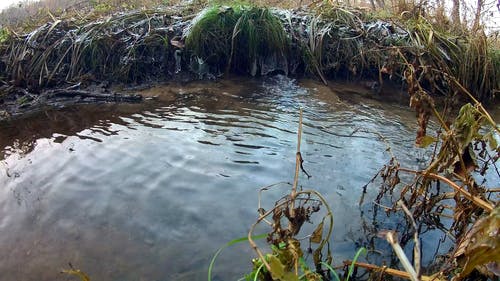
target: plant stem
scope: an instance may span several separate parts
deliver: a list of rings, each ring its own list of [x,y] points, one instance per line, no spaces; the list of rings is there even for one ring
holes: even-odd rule
[[[355,266],[364,268],[369,270],[376,271],[401,278],[410,279],[410,275],[407,272],[394,269],[390,268],[388,268],[385,266],[378,266],[371,264],[359,262],[354,262],[347,260],[348,261],[344,261],[344,265],[349,265],[354,264]],[[429,276],[421,276],[421,280],[423,281],[440,280],[440,279]]]
[[[299,179],[300,166],[302,159],[301,160],[300,148],[301,144],[302,126],[302,119],[303,111],[301,107],[299,110],[299,124],[297,138],[296,163],[295,171],[294,180],[291,193],[290,195],[291,199],[290,210],[290,215],[293,219],[295,216],[294,203],[297,195],[298,177]]]
[[[474,196],[472,194],[460,187],[455,183],[449,179],[443,176],[436,174],[423,171],[417,171],[409,169],[403,168],[398,168],[399,172],[400,171],[411,173],[439,180],[446,183],[451,187],[478,206],[483,209],[489,213],[493,210],[493,206],[489,203],[482,199]]]

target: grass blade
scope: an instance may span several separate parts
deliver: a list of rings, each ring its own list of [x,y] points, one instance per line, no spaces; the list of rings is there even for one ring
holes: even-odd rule
[[[257,281],[258,275],[264,266],[264,264],[262,264],[262,266],[261,264],[255,273],[254,280],[252,281]]]
[[[238,243],[248,241],[248,237],[244,237],[238,238],[230,241],[217,250],[212,259],[209,266],[208,271],[208,281],[211,281],[211,275],[213,267],[215,263],[216,259],[221,252],[226,248]],[[268,234],[262,234],[260,235],[252,236],[252,239],[256,239],[254,240],[261,239],[267,237]]]
[[[334,269],[328,264],[324,262],[321,262],[321,264],[325,266],[333,275],[334,276],[336,281],[341,281],[340,278]]]
[[[362,252],[365,256],[367,252],[366,248],[362,247],[361,247],[357,252],[354,257],[353,262],[351,264],[349,268],[348,275],[346,281],[348,281],[352,274],[353,274],[355,266],[355,264]]]

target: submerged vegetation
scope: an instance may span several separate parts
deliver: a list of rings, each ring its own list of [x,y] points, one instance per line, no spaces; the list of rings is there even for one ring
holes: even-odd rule
[[[281,280],[285,281],[330,280],[340,281],[340,277],[332,266],[333,259],[330,247],[330,240],[332,236],[334,223],[332,211],[328,203],[320,193],[313,189],[304,189],[299,183],[301,170],[306,176],[311,177],[304,169],[302,155],[300,150],[302,134],[302,111],[300,109],[294,179],[292,184],[281,182],[261,188],[259,192],[258,212],[259,216],[257,220],[251,227],[247,237],[233,240],[217,251],[212,260],[208,272],[208,281],[212,280],[211,276],[215,260],[223,249],[234,244],[248,241],[256,253],[258,258],[252,260],[253,268],[252,272],[246,275],[244,279],[249,281],[258,280]],[[274,206],[267,210],[263,206],[261,200],[265,192],[283,186],[290,187],[290,192],[275,202]],[[353,274],[355,267],[354,263],[362,253],[366,253],[366,248],[361,248],[357,252],[349,269],[346,280],[348,281]],[[271,229],[269,233],[254,236],[254,229],[261,223],[266,224]],[[266,238],[270,251],[263,250],[256,244],[255,239]],[[308,230],[304,224],[316,222],[320,221],[314,229]],[[312,262],[306,259],[312,254]],[[308,244],[307,250],[303,244]]]
[[[498,236],[500,225],[500,207],[497,200],[490,198],[498,190],[486,187],[485,174],[488,169],[494,169],[500,179],[496,163],[500,156],[500,149],[495,136],[500,135],[499,127],[479,103],[464,105],[451,125],[441,124],[443,132],[437,138],[426,133],[428,119],[432,113],[439,121],[446,118],[438,112],[429,94],[420,87],[419,82],[408,77],[411,86],[412,104],[417,111],[420,128],[417,133],[416,143],[422,148],[434,145],[433,154],[426,168],[418,171],[402,167],[388,145],[387,150],[390,156],[388,162],[373,178],[369,184],[373,183],[377,177],[381,178],[380,191],[373,205],[373,222],[366,232],[367,239],[372,241],[378,237],[386,240],[394,248],[394,253],[404,270],[394,268],[398,262],[381,265],[358,262],[361,253],[367,253],[363,246],[351,261],[344,261],[342,266],[336,267],[330,249],[333,232],[333,213],[323,196],[313,189],[305,190],[298,184],[301,171],[309,177],[303,166],[304,161],[300,151],[302,119],[302,110],[300,114],[294,183],[278,183],[261,188],[259,192],[258,219],[251,227],[247,237],[234,240],[217,251],[209,266],[208,277],[210,281],[216,258],[225,247],[238,243],[248,241],[258,256],[252,260],[253,271],[240,280],[278,281],[348,280],[355,275],[354,268],[368,270],[363,280],[385,280],[395,277],[411,280],[474,280],[499,277],[498,264],[500,257],[500,240]],[[443,232],[454,244],[430,264],[422,264],[421,235],[436,229]],[[281,186],[288,186],[292,189],[267,210],[261,203],[264,192]],[[396,228],[388,229],[380,228],[385,216],[391,216],[393,221],[404,217],[402,224]],[[271,230],[266,234],[254,235],[254,230],[260,223],[267,224]],[[266,251],[261,249],[254,240],[266,238],[270,248]],[[364,244],[373,253],[379,249],[370,241]],[[341,279],[335,269],[346,269],[345,279]],[[314,227],[304,230],[304,222],[313,223]],[[411,259],[406,255],[412,251]],[[425,251],[433,251],[426,246]]]

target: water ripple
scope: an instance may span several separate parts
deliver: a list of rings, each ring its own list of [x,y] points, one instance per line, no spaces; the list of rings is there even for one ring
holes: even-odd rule
[[[175,276],[192,276],[194,262],[203,269],[216,249],[230,240],[244,235],[257,216],[257,190],[272,183],[293,180],[298,108],[304,108],[304,130],[302,151],[305,160],[304,167],[313,177],[302,181],[304,187],[315,187],[332,205],[336,220],[334,252],[340,258],[350,258],[354,247],[349,239],[363,234],[349,234],[350,229],[360,229],[360,218],[352,216],[352,210],[356,210],[361,189],[389,158],[385,144],[375,132],[384,135],[402,161],[410,166],[415,165],[415,155],[411,154],[414,114],[407,109],[381,104],[364,98],[344,105],[329,87],[300,87],[296,81],[280,75],[262,80],[224,81],[160,91],[173,96],[156,101],[137,105],[88,105],[60,111],[50,111],[43,115],[0,126],[1,167],[0,178],[0,247],[9,254],[0,257],[1,280],[57,280],[57,270],[69,261],[87,271],[94,280],[177,280]],[[227,258],[222,262],[219,276],[224,280],[237,280],[233,268],[246,268],[250,258],[250,250],[247,255],[227,252]],[[272,192],[278,199],[283,189]],[[22,270],[15,270],[20,264],[29,265]]]

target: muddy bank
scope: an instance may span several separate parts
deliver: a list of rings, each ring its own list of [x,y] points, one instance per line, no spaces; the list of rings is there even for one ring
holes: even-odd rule
[[[0,120],[16,118],[26,114],[34,113],[48,107],[59,108],[74,104],[101,103],[135,103],[142,102],[143,98],[141,95],[112,91],[108,89],[100,87],[88,87],[85,89],[79,89],[78,88],[57,88],[45,90],[38,94],[34,94],[22,89],[17,89],[17,91],[6,95],[2,97],[0,105]]]
[[[204,93],[214,95],[221,93],[225,95],[226,79],[210,80],[181,80],[177,79],[166,82],[146,83],[138,85],[128,85],[122,84],[113,86],[108,83],[87,86],[83,90],[79,86],[73,87],[47,89],[38,94],[32,94],[22,89],[4,96],[0,105],[0,120],[16,119],[25,115],[33,114],[49,108],[61,108],[77,104],[122,103],[141,103],[145,101],[159,101],[170,100],[173,95],[184,92],[187,87],[196,94]],[[383,91],[379,92],[373,89],[373,81],[366,80],[359,83],[332,81],[327,86],[316,80],[305,79],[300,81],[301,85],[317,89],[318,88],[332,96],[343,95],[348,101],[358,96],[388,103],[407,103],[408,96],[399,86],[393,83],[385,85]],[[241,82],[242,88],[245,84],[246,77],[230,76],[227,81],[237,80]],[[166,86],[173,90],[164,92]],[[245,95],[243,89],[240,94]],[[235,84],[230,86],[234,88]]]
[[[379,95],[388,82],[405,87],[411,73],[427,92],[436,95],[445,95],[455,92],[459,94],[458,85],[462,85],[482,101],[493,101],[499,88],[498,67],[500,59],[487,51],[486,37],[469,38],[446,34],[433,29],[433,24],[416,14],[406,21],[384,20],[376,19],[359,10],[322,4],[310,10],[282,10],[243,6],[213,6],[197,13],[187,6],[123,13],[93,22],[79,22],[73,19],[58,20],[48,23],[29,33],[21,35],[13,34],[0,47],[0,118],[17,115],[47,105],[57,105],[62,103],[97,102],[138,102],[141,98],[110,91],[110,85],[140,85],[173,80],[188,81],[204,79],[213,80],[232,74],[254,76],[282,74],[294,77],[315,77],[327,85],[332,80],[347,80],[362,85]],[[463,63],[464,58],[478,63],[468,65]],[[477,48],[470,52],[471,45]]]

